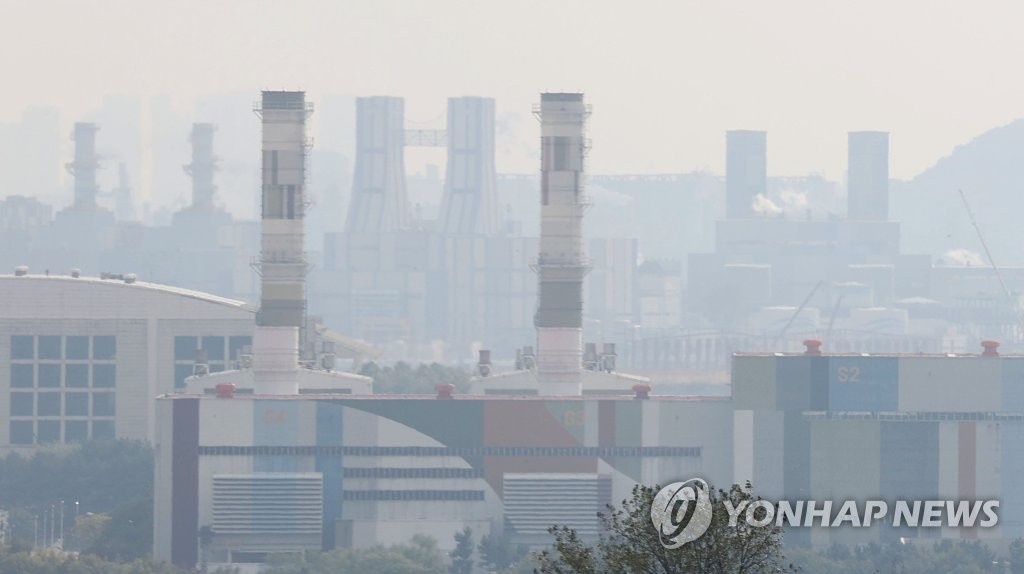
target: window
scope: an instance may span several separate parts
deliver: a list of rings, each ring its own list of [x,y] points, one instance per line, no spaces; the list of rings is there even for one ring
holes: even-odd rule
[[[38,443],[60,442],[60,421],[54,420],[48,421],[38,421]]]
[[[193,364],[179,364],[175,366],[175,388],[177,389],[184,388],[185,384],[185,379],[193,374]]]
[[[65,416],[87,416],[89,402],[88,393],[82,392],[70,392],[65,394]]]
[[[113,440],[115,437],[115,430],[114,421],[109,420],[105,421],[94,421],[92,424],[92,438],[95,440]]]
[[[11,394],[10,412],[11,416],[31,416],[33,413],[34,394],[30,392],[15,392]]]
[[[92,395],[93,409],[93,416],[115,416],[115,397],[114,393],[95,393]]]
[[[66,443],[85,441],[88,437],[88,425],[87,421],[66,421],[64,424],[65,428],[64,439]]]
[[[176,336],[174,345],[175,353],[174,357],[176,361],[188,361],[193,362],[196,357],[196,352],[198,345],[198,338],[190,336]]]
[[[46,392],[44,393],[39,393],[37,399],[37,414],[40,416],[60,416],[61,412],[61,394],[58,392]]]
[[[116,338],[113,336],[95,336],[93,339],[93,358],[97,360],[112,360],[116,358]]]
[[[89,336],[68,336],[66,339],[66,358],[76,360],[87,360],[89,357]]]
[[[61,364],[40,364],[38,367],[38,374],[39,378],[38,382],[38,386],[41,387],[53,388],[60,387],[61,381]]]
[[[92,382],[93,388],[112,388],[116,386],[116,365],[110,364],[93,364]]]
[[[88,387],[89,373],[89,366],[86,364],[67,364],[65,367],[65,387],[82,388]]]
[[[32,388],[34,385],[34,365],[30,364],[11,364],[11,387],[16,388]]]
[[[247,346],[251,346],[252,342],[252,337],[248,336],[233,336],[229,338],[229,353],[228,360],[238,360],[242,347]]]
[[[10,440],[12,444],[18,444],[22,445],[33,444],[34,440],[33,421],[10,421]]]
[[[225,358],[225,342],[223,337],[215,336],[204,336],[202,339],[202,348],[207,354],[207,359],[211,361],[223,361]]]
[[[17,335],[11,337],[11,359],[35,359],[34,344],[34,337],[28,336]]]
[[[61,336],[50,336],[42,336],[38,337],[38,355],[39,359],[62,359],[61,348]]]

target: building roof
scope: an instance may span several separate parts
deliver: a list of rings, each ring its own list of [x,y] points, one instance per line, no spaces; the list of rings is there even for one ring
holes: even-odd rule
[[[0,291],[6,286],[3,282],[18,282],[23,283],[36,281],[57,282],[66,282],[70,284],[80,284],[101,285],[115,288],[134,289],[140,289],[184,297],[237,309],[242,309],[255,313],[256,307],[245,302],[183,288],[160,284],[140,281],[127,282],[122,279],[102,279],[98,277],[91,277],[81,276],[77,278],[65,275],[51,275],[29,274],[24,276],[6,275],[0,275]]]

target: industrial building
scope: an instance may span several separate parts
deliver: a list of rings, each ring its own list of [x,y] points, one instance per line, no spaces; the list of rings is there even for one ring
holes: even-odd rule
[[[540,306],[536,316],[537,361],[507,376],[488,377],[486,352],[481,353],[480,378],[473,384],[482,396],[453,397],[453,385],[439,385],[437,397],[374,396],[367,378],[299,364],[305,297],[302,259],[305,119],[308,112],[302,92],[263,92],[263,169],[261,299],[250,357],[233,370],[188,378],[186,393],[164,395],[157,400],[158,417],[154,555],[191,568],[201,557],[215,563],[263,562],[272,553],[368,546],[402,541],[417,533],[430,533],[447,549],[454,533],[469,525],[482,534],[504,531],[521,543],[541,543],[552,521],[568,521],[590,536],[597,534],[596,512],[639,482],[662,481],[686,472],[726,481],[730,478],[730,401],[721,399],[652,399],[644,379],[615,373],[614,353],[604,353],[598,368],[584,368],[584,361],[595,361],[593,345],[583,345],[582,280],[586,267],[581,238],[584,104],[581,94],[543,94],[540,110],[545,184],[541,194],[545,224],[539,245]],[[215,534],[209,546],[200,549],[195,532],[207,527]],[[580,396],[587,391],[604,393],[601,398]]]
[[[76,270],[67,275],[32,273],[22,267],[12,275],[0,275],[0,365],[0,395],[8,406],[0,410],[0,456],[11,451],[29,452],[41,444],[75,442],[87,439],[122,438],[153,441],[155,395],[184,391],[186,378],[197,372],[214,374],[236,368],[250,356],[257,308],[242,302],[189,290],[138,280],[133,274],[86,277]],[[338,369],[354,366],[377,352],[372,348],[332,332],[311,319],[304,324],[304,336],[310,343],[301,358],[305,364],[320,364],[327,360]]]
[[[0,275],[0,364],[0,395],[9,406],[0,411],[0,453],[29,449],[40,444],[111,438],[153,440],[154,396],[184,388],[185,377],[192,375],[199,348],[212,372],[231,368],[242,348],[251,345],[255,309],[245,303],[198,292],[140,281],[133,276],[86,277],[75,271],[70,275],[30,273],[24,268],[11,275]]]
[[[1000,500],[999,525],[992,528],[895,528],[885,524],[870,528],[791,529],[786,540],[823,546],[836,542],[851,544],[897,540],[902,537],[985,539],[1004,542],[1024,536],[1024,499],[1014,481],[1024,469],[1024,356],[999,356],[996,341],[987,341],[981,354],[821,354],[821,341],[808,341],[806,354],[739,354],[734,358],[732,375],[734,418],[734,480],[751,480],[760,495],[770,500],[955,500]]]
[[[199,560],[196,531],[208,525],[215,533],[208,557],[210,563],[263,561],[268,553],[369,546],[402,542],[418,532],[431,535],[445,549],[452,549],[454,534],[469,525],[477,535],[505,531],[517,542],[532,544],[547,541],[545,529],[555,522],[578,526],[587,536],[597,533],[596,512],[609,503],[624,498],[635,483],[652,484],[687,476],[705,476],[719,484],[731,478],[731,401],[720,399],[669,399],[636,400],[632,397],[451,397],[444,388],[440,397],[303,395],[281,396],[233,395],[177,395],[158,399],[160,427],[157,440],[155,557],[189,568]],[[282,501],[288,502],[285,510],[272,511]]]
[[[500,358],[511,365],[513,349],[532,336],[538,284],[529,266],[538,249],[538,238],[523,234],[500,212],[495,161],[495,100],[476,96],[449,98],[446,130],[406,129],[402,98],[377,96],[357,99],[356,153],[352,195],[344,232],[324,235],[323,266],[311,279],[311,297],[325,321],[341,331],[389,350],[392,356],[436,360],[467,360],[484,344],[510,352]],[[591,335],[609,343],[616,339],[618,320],[629,322],[633,316],[633,272],[638,262],[637,244],[633,237],[593,237],[587,240],[593,271],[583,286],[594,302],[589,328]],[[417,146],[446,147],[447,167],[438,216],[433,221],[418,216],[408,198],[404,162],[405,148]]]

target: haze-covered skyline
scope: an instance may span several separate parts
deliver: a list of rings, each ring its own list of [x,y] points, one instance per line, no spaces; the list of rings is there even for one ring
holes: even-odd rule
[[[627,6],[609,3],[329,2],[183,2],[104,2],[105,11],[81,2],[4,2],[8,16],[0,26],[8,45],[0,60],[16,88],[0,95],[0,121],[14,121],[28,106],[55,106],[66,124],[99,108],[105,95],[167,96],[187,116],[202,95],[266,88],[303,88],[314,102],[330,94],[405,96],[409,123],[442,124],[447,96],[473,94],[492,96],[515,138],[534,139],[536,128],[528,111],[540,90],[584,90],[595,110],[588,133],[594,145],[589,161],[592,173],[723,171],[725,129],[767,129],[770,175],[820,173],[833,180],[844,180],[847,130],[878,129],[892,132],[892,177],[909,179],[978,134],[1023,116],[1024,84],[1011,73],[1024,48],[1012,40],[1024,9],[1010,2],[865,2],[846,4],[793,0],[770,3],[640,2]],[[537,169],[528,146],[515,146],[498,157],[499,170],[513,172]]]

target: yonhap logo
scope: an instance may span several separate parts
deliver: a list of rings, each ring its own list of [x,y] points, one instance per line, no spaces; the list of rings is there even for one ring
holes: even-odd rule
[[[694,478],[683,482],[675,482],[664,487],[655,495],[651,509],[651,520],[658,531],[661,544],[669,549],[678,548],[702,536],[710,526],[712,518],[712,507],[708,484],[703,480]]]

